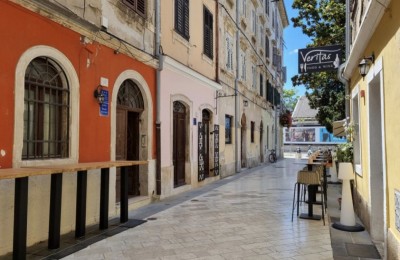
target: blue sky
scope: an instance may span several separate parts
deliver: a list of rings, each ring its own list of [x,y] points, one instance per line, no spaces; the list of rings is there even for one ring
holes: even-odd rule
[[[293,10],[291,6],[293,1],[289,0],[285,0],[285,5],[289,21],[289,26],[284,29],[284,39],[285,43],[284,56],[284,64],[287,68],[287,81],[283,88],[287,89],[291,89],[292,85],[291,78],[297,74],[298,70],[298,49],[306,48],[306,45],[312,41],[307,36],[303,34],[300,28],[293,28],[293,24],[290,20],[292,17],[297,16],[297,10]],[[305,88],[300,86],[296,86],[295,88],[297,91],[297,95],[302,96],[305,92]]]

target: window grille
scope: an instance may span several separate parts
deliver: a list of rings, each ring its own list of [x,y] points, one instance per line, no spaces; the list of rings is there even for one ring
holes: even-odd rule
[[[24,123],[22,160],[65,158],[69,156],[69,137],[70,103],[70,92],[67,78],[65,73],[57,63],[48,57],[38,57],[31,61],[27,68],[25,75],[24,110]]]

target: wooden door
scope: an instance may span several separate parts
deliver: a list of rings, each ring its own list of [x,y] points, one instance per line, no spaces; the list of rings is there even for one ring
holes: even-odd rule
[[[126,138],[127,146],[127,151],[126,160],[139,160],[139,120],[140,116],[139,113],[128,111],[127,114],[127,140]],[[133,196],[140,196],[140,189],[139,170],[139,166],[128,167],[128,195]]]
[[[116,130],[116,160],[140,160],[140,116],[144,109],[144,102],[139,88],[136,83],[129,79],[123,82],[118,92],[117,103]],[[128,179],[128,195],[131,197],[140,195],[139,166],[134,166],[132,167],[128,167],[127,171]],[[120,201],[119,197],[120,195],[120,171],[117,167],[116,186],[116,202]]]
[[[182,103],[178,102],[174,102],[173,123],[173,154],[174,176],[174,187],[180,186],[185,184],[185,165],[186,135],[186,110]]]
[[[116,160],[139,160],[139,113],[132,112],[126,109],[121,108],[117,108],[116,119],[117,119],[116,132]],[[140,194],[139,169],[137,165],[132,167],[128,167],[127,171],[128,175],[128,195],[132,197],[133,196],[139,196]],[[120,200],[120,170],[121,169],[117,168],[116,173],[116,201],[119,202]]]

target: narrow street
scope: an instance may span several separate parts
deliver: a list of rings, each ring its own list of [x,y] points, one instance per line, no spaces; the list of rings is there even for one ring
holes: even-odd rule
[[[328,217],[325,216],[326,225],[321,221],[299,219],[295,215],[292,223],[291,215],[293,191],[297,170],[304,168],[304,160],[285,159],[269,165],[250,169],[231,177],[221,180],[199,189],[173,197],[169,198],[134,211],[130,212],[129,219],[147,220],[147,222],[93,244],[84,249],[66,257],[66,259],[224,259],[333,259]],[[314,211],[319,214],[320,206],[314,206]],[[305,204],[300,210],[305,213],[307,209]]]

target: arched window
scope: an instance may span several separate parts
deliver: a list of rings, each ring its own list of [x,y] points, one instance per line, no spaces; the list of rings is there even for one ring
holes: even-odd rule
[[[25,73],[24,112],[23,148],[22,155],[22,160],[65,158],[69,156],[69,129],[70,93],[69,86],[66,75],[59,65],[48,57],[39,57],[32,60],[28,66]]]
[[[140,112],[144,110],[144,103],[142,95],[140,90],[138,86],[131,80],[125,80],[122,84],[118,92],[118,96],[117,101],[118,106],[122,106],[128,109],[140,111]]]

